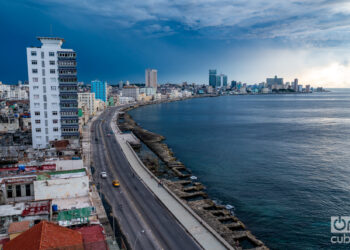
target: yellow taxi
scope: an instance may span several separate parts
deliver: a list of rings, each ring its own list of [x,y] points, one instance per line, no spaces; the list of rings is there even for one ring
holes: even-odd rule
[[[113,179],[112,184],[114,187],[119,187],[120,186],[120,182],[118,180],[114,180]]]

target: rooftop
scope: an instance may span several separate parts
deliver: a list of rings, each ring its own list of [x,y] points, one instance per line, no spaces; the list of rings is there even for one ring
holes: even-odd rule
[[[66,41],[62,38],[56,37],[38,37],[36,38],[40,41],[45,40],[55,40],[64,42]]]
[[[19,222],[14,222],[10,224],[8,231],[9,234],[16,233],[20,233],[25,231],[29,229],[30,227],[31,221],[21,221]]]
[[[11,250],[24,249],[24,245],[26,250],[54,249],[64,249],[73,248],[77,250],[84,249],[83,244],[82,234],[74,230],[68,229],[46,221],[41,221],[40,223],[34,226],[28,230],[24,232],[12,240],[5,244],[3,250]]]

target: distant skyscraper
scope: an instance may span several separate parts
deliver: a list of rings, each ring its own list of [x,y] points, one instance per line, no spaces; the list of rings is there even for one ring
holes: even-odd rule
[[[40,37],[38,38],[42,43],[42,47],[27,47],[27,54],[28,75],[30,94],[30,105],[32,128],[32,143],[34,148],[44,148],[48,146],[50,141],[64,139],[79,139],[79,131],[78,105],[77,88],[76,53],[71,49],[62,49],[61,47],[64,41],[62,38],[48,37]]]
[[[107,82],[99,81],[100,80],[95,80],[91,82],[91,92],[95,93],[95,99],[98,99],[103,101],[104,102],[108,101],[107,100]]]
[[[157,87],[157,70],[155,69],[146,69],[145,74],[145,83],[146,87],[158,88]]]
[[[305,90],[306,93],[309,93],[310,91],[310,85],[306,85]]]
[[[293,89],[296,93],[298,90],[298,79],[295,79],[293,83]]]
[[[216,78],[216,83],[215,87],[219,88],[220,87],[222,86],[222,80],[221,75],[217,75]]]
[[[119,89],[122,89],[123,87],[123,81],[120,81],[119,84]]]
[[[231,88],[236,88],[237,84],[237,82],[233,80],[232,82],[231,80]]]
[[[275,78],[267,78],[266,81],[267,85],[270,87],[274,85],[283,85],[283,78],[277,78],[277,76],[273,77]]]
[[[213,87],[214,88],[216,87],[217,77],[217,71],[215,70],[209,70],[209,85]]]
[[[225,75],[221,75],[222,77],[222,85],[225,87],[227,87],[227,76]]]

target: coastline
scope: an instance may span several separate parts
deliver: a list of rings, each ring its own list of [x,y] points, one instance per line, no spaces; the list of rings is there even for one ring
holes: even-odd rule
[[[161,180],[164,185],[175,193],[177,197],[186,203],[199,216],[227,241],[230,245],[244,249],[249,248],[264,249],[268,249],[263,242],[257,239],[246,227],[243,222],[238,219],[231,210],[222,205],[216,204],[208,195],[205,190],[205,186],[193,178],[191,172],[182,162],[178,161],[170,148],[164,143],[165,137],[147,130],[138,125],[127,112],[133,109],[146,105],[163,103],[203,97],[214,97],[212,96],[194,96],[194,97],[172,100],[168,100],[164,102],[156,102],[137,104],[133,106],[123,109],[123,113],[119,115],[117,122],[118,127],[124,132],[132,132],[155,156],[141,157],[141,159],[148,169]],[[160,167],[159,161],[162,163]]]

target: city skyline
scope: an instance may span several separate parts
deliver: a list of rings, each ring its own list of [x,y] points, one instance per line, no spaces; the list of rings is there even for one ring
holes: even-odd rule
[[[79,55],[78,60],[79,80],[87,82],[96,78],[102,78],[109,82],[117,82],[124,80],[143,82],[145,68],[156,68],[160,73],[158,82],[192,82],[208,84],[207,68],[219,68],[231,79],[252,83],[256,83],[272,75],[282,75],[286,79],[298,78],[301,82],[324,87],[350,87],[350,66],[348,62],[350,54],[347,50],[350,34],[347,27],[350,21],[349,6],[340,1],[325,1],[315,3],[311,1],[298,2],[294,1],[264,3],[260,0],[234,4],[223,1],[200,1],[190,4],[183,2],[176,5],[164,0],[160,1],[135,2],[131,8],[125,1],[114,2],[102,1],[97,4],[91,0],[82,3],[73,1],[8,1],[0,3],[2,30],[2,46],[12,48],[3,52],[5,58],[18,58],[18,60],[11,60],[1,63],[0,72],[3,82],[15,82],[26,79],[26,59],[22,57],[27,44],[38,45],[34,37],[50,35],[67,38],[67,47],[75,47]],[[22,19],[15,18],[18,14]]]

